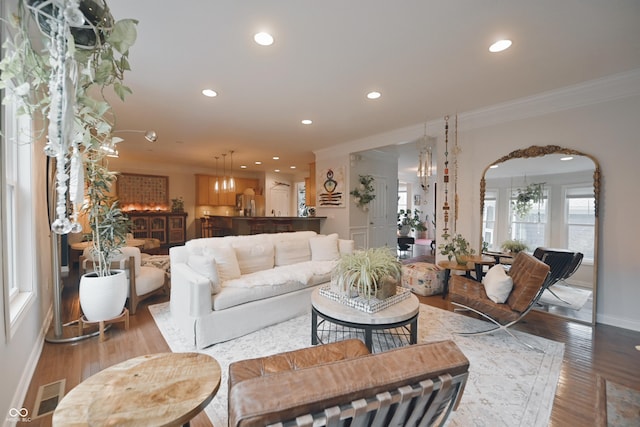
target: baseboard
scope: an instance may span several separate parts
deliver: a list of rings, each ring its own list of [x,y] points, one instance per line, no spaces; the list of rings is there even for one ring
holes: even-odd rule
[[[604,324],[640,332],[640,321],[636,320],[632,320],[625,318],[621,318],[616,316],[596,314],[596,322],[600,324]]]
[[[29,389],[30,384],[34,374],[43,349],[46,334],[50,326],[52,320],[53,312],[52,306],[50,306],[35,344],[30,354],[22,374],[21,379],[13,397],[12,400],[11,408],[21,409]],[[17,419],[8,418],[5,419],[4,426],[7,427],[12,427],[16,425]],[[25,408],[30,412],[27,416],[30,420],[31,414],[31,408]]]

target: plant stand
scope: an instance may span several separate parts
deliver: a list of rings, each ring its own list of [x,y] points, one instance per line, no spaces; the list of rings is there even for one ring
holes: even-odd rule
[[[99,321],[88,321],[84,315],[79,318],[78,323],[78,329],[79,335],[82,335],[85,327],[92,324],[99,323],[99,333],[100,337],[99,341],[102,342],[106,340],[104,332],[105,330],[105,326],[115,323],[120,322],[124,322],[125,330],[129,330],[129,310],[125,307],[120,315],[111,319]]]

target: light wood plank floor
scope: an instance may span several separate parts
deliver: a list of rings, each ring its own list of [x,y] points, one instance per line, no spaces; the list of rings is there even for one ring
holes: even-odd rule
[[[634,349],[640,342],[640,332],[603,325],[592,327],[560,319],[544,313],[531,312],[517,329],[565,343],[564,361],[554,402],[550,426],[594,425],[596,406],[596,375],[600,374],[614,381],[640,388],[640,352]],[[144,354],[170,351],[147,309],[147,305],[169,300],[167,296],[158,296],[143,302],[135,316],[131,316],[130,329],[126,332],[120,324],[115,325],[107,333],[107,341],[100,343],[96,337],[72,344],[45,344],[23,406],[33,412],[38,387],[65,378],[67,391],[94,373],[127,359]],[[78,317],[77,284],[65,286],[63,294],[63,310],[65,322]],[[441,308],[451,310],[451,305],[439,296],[420,298],[422,302]],[[49,415],[23,425],[36,426],[51,426],[51,416]],[[212,425],[202,412],[190,424],[195,427]],[[75,281],[69,278],[68,283]]]

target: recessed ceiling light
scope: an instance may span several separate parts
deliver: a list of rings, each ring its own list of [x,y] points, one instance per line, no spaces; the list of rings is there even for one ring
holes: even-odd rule
[[[568,161],[573,159],[573,157],[571,156],[568,156],[560,158],[561,161]]]
[[[377,99],[381,97],[381,93],[376,91],[372,91],[367,94],[367,98],[370,99]]]
[[[202,89],[202,94],[208,97],[215,97],[217,96],[217,92],[211,89],[204,89],[203,91]]]
[[[257,165],[261,165],[263,163],[260,161],[255,161],[256,166]]]
[[[304,119],[300,122],[305,125],[309,125],[313,123],[312,120],[308,119]]]
[[[274,40],[273,36],[265,32],[259,32],[254,35],[254,41],[258,44],[262,46],[269,46],[273,44]]]
[[[504,40],[499,40],[494,43],[489,47],[489,51],[494,53],[503,51],[507,49],[512,45],[512,41],[507,39],[502,39]]]
[[[245,165],[240,165],[241,170],[242,169],[246,169],[248,167]]]
[[[274,172],[280,172],[280,169],[275,169]]]
[[[488,168],[493,169],[500,167],[497,165],[492,165]]]
[[[279,160],[280,159],[279,156],[273,156],[272,159],[275,160]]]
[[[296,167],[297,166],[294,165],[290,166],[290,169],[296,169]]]

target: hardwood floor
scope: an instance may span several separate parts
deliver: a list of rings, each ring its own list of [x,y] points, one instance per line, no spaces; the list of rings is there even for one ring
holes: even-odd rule
[[[611,380],[640,389],[640,352],[634,348],[640,344],[640,332],[603,325],[592,327],[565,320],[543,313],[531,312],[516,329],[565,343],[564,359],[549,426],[559,426],[594,425],[596,409],[596,375],[600,374]],[[131,317],[129,330],[125,331],[121,324],[114,325],[107,333],[107,341],[100,343],[96,337],[71,344],[45,344],[23,406],[33,413],[37,391],[40,386],[62,379],[66,379],[66,392],[93,374],[105,368],[130,358],[144,354],[170,351],[146,306],[168,300],[168,296],[159,296],[146,301],[141,304],[136,315]],[[66,286],[63,293],[64,321],[69,321],[78,317],[77,282]],[[419,297],[422,302],[436,307],[451,310],[450,304],[439,296],[429,297]],[[17,424],[28,426],[51,426],[51,414],[30,422]],[[195,427],[212,425],[205,414],[201,412],[190,424]],[[71,277],[65,283],[75,282]]]

